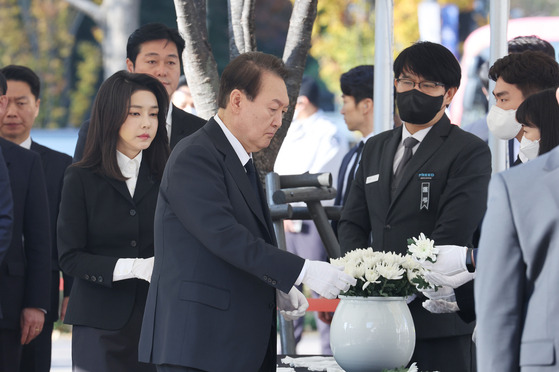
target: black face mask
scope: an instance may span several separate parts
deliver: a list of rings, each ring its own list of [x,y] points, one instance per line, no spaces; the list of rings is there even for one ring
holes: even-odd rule
[[[430,96],[416,89],[412,89],[412,90],[400,93],[397,93],[397,102],[400,118],[406,123],[422,125],[431,121],[440,110],[443,103],[444,95],[438,96]]]

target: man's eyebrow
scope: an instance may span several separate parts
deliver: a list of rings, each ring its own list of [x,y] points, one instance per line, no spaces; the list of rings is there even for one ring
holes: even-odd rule
[[[160,54],[155,52],[150,52],[152,53],[146,53],[145,56],[147,57],[158,56],[159,58]],[[167,57],[178,58],[178,55],[177,55],[173,53],[172,54],[164,55],[164,57]]]
[[[497,98],[499,98],[509,94],[509,92],[507,91],[503,91],[495,93],[495,91],[493,91],[493,95]]]

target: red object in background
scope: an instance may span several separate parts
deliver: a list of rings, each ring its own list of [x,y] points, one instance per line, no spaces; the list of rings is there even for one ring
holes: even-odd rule
[[[309,303],[309,307],[307,311],[330,312],[334,312],[340,301],[339,299],[335,299],[313,298],[307,298]]]

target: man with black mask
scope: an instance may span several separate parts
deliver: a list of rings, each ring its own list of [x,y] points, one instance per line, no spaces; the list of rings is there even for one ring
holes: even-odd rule
[[[407,239],[423,233],[438,245],[454,245],[471,246],[473,235],[483,216],[486,206],[488,184],[491,173],[491,155],[488,147],[481,139],[451,124],[445,112],[460,85],[460,65],[452,53],[441,45],[428,42],[419,42],[404,50],[394,61],[394,69],[397,105],[403,125],[375,136],[367,142],[346,203],[343,210],[338,231],[342,254],[354,249],[368,246],[371,237],[373,250],[405,254],[407,250]],[[421,294],[409,304],[416,328],[416,347],[411,360],[417,362],[419,370],[437,370],[443,372],[470,372],[475,370],[475,357],[471,337],[474,325],[465,323],[455,314],[432,314],[421,306],[425,298]]]

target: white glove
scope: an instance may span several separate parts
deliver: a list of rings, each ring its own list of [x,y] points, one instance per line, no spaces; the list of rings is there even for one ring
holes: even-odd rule
[[[445,286],[453,288],[456,288],[474,279],[475,277],[475,272],[471,273],[466,271],[450,276],[441,274],[434,272],[425,272],[425,279],[431,283],[440,286]]]
[[[146,281],[150,282],[152,274],[154,263],[154,256],[149,258],[138,258],[134,259],[133,265],[131,271],[135,278],[142,279]]]
[[[449,276],[467,271],[466,264],[467,247],[452,245],[443,245],[435,247],[439,249],[439,251],[435,264],[426,260],[422,265],[426,269]]]
[[[440,314],[445,313],[452,313],[456,312],[460,310],[456,302],[451,302],[441,299],[436,300],[427,300],[422,303],[422,306],[427,310],[432,313]]]
[[[280,312],[286,320],[294,320],[301,317],[305,315],[306,310],[309,306],[308,302],[306,298],[297,288],[293,286],[287,295],[280,290],[276,290],[277,300],[277,305]]]
[[[437,290],[433,289],[429,289],[421,290],[422,293],[428,298],[434,300],[443,300],[451,302],[455,302],[456,300],[454,289],[450,287],[442,286],[444,287],[438,287]]]
[[[302,282],[308,286],[311,289],[323,297],[330,299],[336,298],[341,291],[347,291],[351,286],[356,284],[356,279],[349,275],[343,272],[344,268],[343,266],[335,266],[326,262],[306,260],[306,270]]]

